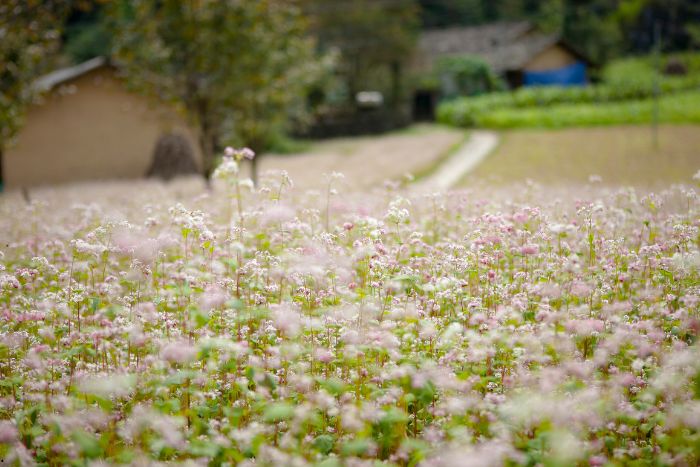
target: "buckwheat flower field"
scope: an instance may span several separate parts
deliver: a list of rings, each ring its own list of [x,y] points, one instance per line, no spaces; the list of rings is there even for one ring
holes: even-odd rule
[[[392,186],[367,194],[345,190],[337,173],[319,181],[318,192],[299,192],[284,174],[270,175],[256,189],[239,178],[237,160],[228,157],[219,168],[211,191],[194,182],[171,185],[137,182],[37,192],[29,204],[8,195],[0,203],[0,459],[11,465],[63,465],[150,464],[303,466],[696,465],[700,462],[700,281],[700,204],[691,182],[652,193],[591,185],[558,189],[524,184],[509,189],[484,187],[444,194],[423,194]]]

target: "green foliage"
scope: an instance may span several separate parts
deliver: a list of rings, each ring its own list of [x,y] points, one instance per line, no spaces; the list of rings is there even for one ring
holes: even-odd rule
[[[294,414],[294,408],[292,405],[285,403],[277,403],[271,405],[266,408],[262,418],[266,423],[274,423],[282,421],[291,419]]]
[[[70,2],[61,1],[23,0],[4,0],[0,4],[0,90],[0,153],[15,136],[21,125],[24,112],[35,96],[36,91],[32,86],[33,81],[42,73],[46,72],[48,60],[56,49],[60,33],[59,26]]]
[[[686,74],[682,76],[700,79],[700,52],[684,52],[682,53],[668,54],[661,57],[658,65],[654,64],[654,56],[643,56],[622,58],[611,62],[602,70],[602,78],[607,84],[622,86],[632,83],[641,83],[650,88],[655,78],[661,80],[663,85],[668,85],[669,82],[680,81],[680,77],[664,76],[663,72],[669,64],[673,62],[681,64],[686,69]]]
[[[314,440],[313,444],[316,449],[323,454],[327,455],[333,448],[335,441],[333,437],[329,435],[318,435]]]
[[[343,94],[347,100],[352,100],[357,92],[367,89],[385,92],[391,105],[397,104],[402,99],[406,77],[403,71],[412,55],[418,32],[419,10],[415,0],[396,2],[380,2],[373,0],[362,0],[330,2],[323,0],[313,0],[309,11],[313,24],[313,30],[324,50],[334,50],[340,53],[337,70],[345,87]]]
[[[484,116],[495,112],[514,111],[535,108],[542,109],[557,105],[600,104],[607,104],[615,102],[649,99],[653,94],[653,85],[642,80],[636,83],[631,82],[627,85],[611,86],[605,85],[582,87],[539,87],[521,88],[513,92],[496,93],[470,98],[464,98],[451,101],[441,104],[438,109],[438,122],[459,126],[478,126]],[[694,90],[700,86],[700,77],[684,77],[668,79],[660,82],[660,93],[665,94],[672,94]]]
[[[114,5],[111,11],[114,21],[117,58],[126,66],[127,76],[135,87],[179,104],[199,130],[201,148],[205,158],[205,173],[212,173],[215,155],[225,142],[233,142],[250,147],[259,152],[267,149],[292,118],[300,118],[304,115],[306,91],[322,70],[314,55],[314,44],[306,36],[306,22],[301,10],[292,3],[269,0],[250,2],[182,2],[174,0],[147,2],[125,0]]]
[[[529,0],[420,0],[422,11],[422,21],[425,28],[439,28],[454,25],[473,25],[491,21],[506,20],[531,19],[541,25],[550,25],[557,22],[556,17],[560,16],[562,7],[560,0],[541,0],[537,1]]]
[[[68,26],[66,32],[66,37],[63,50],[75,63],[78,63],[86,61],[97,56],[109,56],[111,51],[111,42],[112,38],[107,25],[102,17],[94,21],[83,21]]]
[[[487,63],[478,56],[452,56],[442,57],[437,60],[435,67],[435,73],[441,85],[443,97],[450,98],[461,96],[471,96],[504,89],[505,85],[491,69]]]
[[[624,85],[631,80],[641,81],[650,86],[654,78],[657,74],[650,60],[632,57],[613,61],[605,66],[601,74],[603,82],[614,85]]]
[[[559,128],[577,126],[588,126],[651,123],[653,114],[653,99],[630,100],[605,104],[594,103],[560,104],[544,107],[510,108],[496,109],[465,120],[463,116],[456,113],[447,113],[448,107],[441,107],[438,118],[445,122],[448,117],[467,126],[473,125],[489,128]],[[691,91],[660,98],[660,123],[700,123],[700,92]]]
[[[682,76],[664,76],[656,72],[649,57],[625,59],[612,62],[602,72],[604,84],[581,87],[561,87],[549,86],[520,88],[512,92],[493,93],[469,98],[463,98],[443,103],[438,109],[438,118],[440,122],[462,127],[479,126],[511,127],[532,126],[546,127],[596,124],[595,119],[600,117],[600,124],[645,122],[650,120],[651,98],[654,94],[656,84],[662,96],[672,96],[676,94],[692,92],[700,88],[699,54],[684,54],[664,57],[661,65],[672,59],[680,59],[687,69],[689,74]],[[694,111],[681,104],[684,110],[667,117],[667,121],[684,121],[684,114],[693,122]],[[563,118],[558,124],[554,118]],[[675,103],[682,99],[670,99]]]
[[[342,450],[342,454],[346,456],[362,456],[371,449],[372,443],[370,439],[364,438],[359,438],[347,442],[343,445]]]
[[[573,0],[562,0],[562,33],[563,37],[596,63],[604,63],[611,58],[617,55],[622,50],[623,38],[621,24],[616,20],[617,2],[612,2],[608,0],[591,0],[587,1]]]

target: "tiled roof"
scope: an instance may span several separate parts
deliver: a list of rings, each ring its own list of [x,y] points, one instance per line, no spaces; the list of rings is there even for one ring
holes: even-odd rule
[[[34,83],[34,88],[38,91],[43,92],[48,91],[59,85],[88,73],[107,64],[107,59],[104,57],[96,57],[75,66],[60,69],[38,78]]]
[[[528,22],[501,22],[471,27],[458,27],[436,30],[425,31],[421,36],[419,42],[419,47],[422,52],[432,55],[475,54],[482,54],[487,53],[500,45],[508,44],[532,30],[532,25]]]
[[[535,32],[532,24],[526,21],[520,22],[503,22],[471,27],[461,27],[427,31],[423,33],[419,41],[420,61],[430,69],[435,58],[444,56],[467,55],[475,55],[482,58],[497,72],[520,69],[537,54],[560,41],[559,35],[546,35]]]

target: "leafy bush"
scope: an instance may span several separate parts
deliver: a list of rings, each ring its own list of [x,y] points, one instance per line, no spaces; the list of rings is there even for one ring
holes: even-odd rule
[[[514,112],[513,119],[522,122],[530,120],[522,115],[538,115],[538,108],[545,108],[548,115],[551,107],[560,105],[603,104],[627,101],[638,101],[651,98],[655,91],[655,82],[659,86],[658,90],[663,96],[700,89],[700,73],[690,70],[700,70],[700,59],[695,60],[700,55],[681,55],[690,72],[684,76],[661,76],[654,80],[654,70],[648,59],[627,59],[614,62],[603,71],[604,84],[581,87],[558,87],[554,86],[532,87],[524,87],[512,92],[493,93],[480,96],[461,98],[442,103],[437,110],[438,121],[452,125],[469,127],[487,124],[487,122],[510,120],[509,112]],[[582,109],[582,113],[586,113],[592,116],[597,112]],[[523,113],[524,108],[531,111]],[[541,123],[537,126],[549,126]]]
[[[638,80],[651,82],[657,73],[655,66],[655,58],[652,56],[643,56],[641,57],[631,57],[619,59],[611,62],[602,70],[602,77],[604,81],[609,84],[620,83],[624,84],[632,80]],[[700,53],[694,52],[685,52],[663,55],[660,59],[659,66],[661,70],[665,70],[669,63],[674,62],[680,63],[685,69],[688,76],[696,75],[700,74]]]
[[[488,128],[514,128],[535,127],[554,128],[574,126],[585,126],[627,124],[638,124],[651,122],[654,102],[650,99],[645,99],[595,104],[591,103],[559,104],[540,107],[522,107],[500,108],[475,114],[461,114],[459,108],[444,106],[439,109],[438,117],[440,121],[460,126],[476,126]],[[664,123],[678,123],[689,122],[700,123],[700,92],[687,92],[664,97],[660,99],[660,121]]]
[[[449,98],[460,96],[471,96],[504,89],[504,84],[483,59],[473,56],[466,55],[464,56],[456,56],[440,57],[435,66],[435,72],[436,78],[440,85],[443,96]]]
[[[460,126],[473,126],[485,115],[493,112],[531,108],[540,108],[563,104],[605,104],[613,102],[648,99],[653,96],[653,86],[639,82],[624,86],[614,86],[604,85],[581,87],[537,87],[521,88],[514,92],[495,93],[471,98],[463,98],[443,103],[438,108],[438,121],[449,124]],[[661,94],[672,94],[695,89],[700,89],[700,77],[690,76],[666,78],[660,82],[659,90]]]

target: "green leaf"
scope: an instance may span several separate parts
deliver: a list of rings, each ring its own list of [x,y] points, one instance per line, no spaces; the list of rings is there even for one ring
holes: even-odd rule
[[[342,448],[342,454],[346,456],[360,456],[368,452],[372,444],[370,440],[365,438],[360,438],[358,439],[352,440],[345,443]]]
[[[320,462],[315,464],[315,467],[341,467],[342,465],[339,459],[331,457]]]
[[[201,328],[208,324],[210,318],[208,313],[202,310],[193,307],[190,311],[190,319],[195,322],[197,329]]]
[[[407,414],[403,411],[395,407],[392,407],[384,413],[380,420],[380,424],[386,427],[390,427],[397,424],[402,424],[407,422],[408,418]]]
[[[328,379],[319,379],[320,386],[333,396],[338,396],[342,394],[346,391],[346,386],[344,382],[338,378],[333,377]]]
[[[201,457],[212,458],[216,457],[219,453],[221,449],[216,443],[202,440],[195,439],[190,442],[189,449],[190,454],[197,457]]]
[[[275,403],[265,409],[263,416],[263,421],[267,423],[275,423],[291,419],[294,415],[294,407],[290,404],[282,402],[278,402],[280,403]]]
[[[318,451],[325,455],[327,455],[333,448],[335,441],[331,435],[325,434],[319,436],[314,439],[313,445]]]
[[[72,433],[72,438],[80,448],[83,455],[89,458],[96,458],[102,455],[103,450],[98,441],[95,437],[83,431],[76,431]]]

